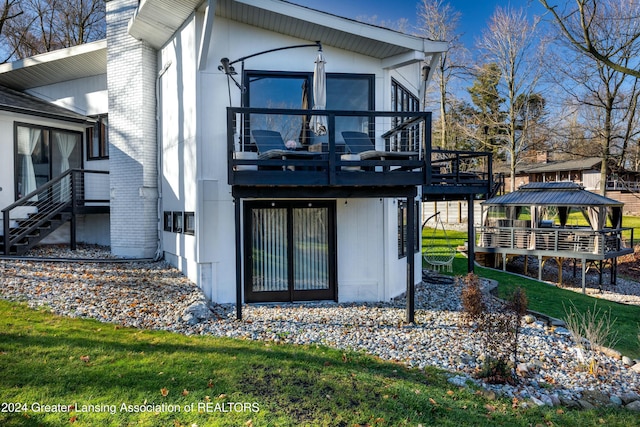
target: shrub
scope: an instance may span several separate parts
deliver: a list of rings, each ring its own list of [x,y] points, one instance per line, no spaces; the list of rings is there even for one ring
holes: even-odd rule
[[[528,302],[524,289],[518,287],[508,301],[500,306],[496,312],[489,312],[480,287],[480,279],[475,274],[471,273],[459,279],[458,283],[462,285],[461,298],[465,320],[475,322],[475,331],[480,333],[484,354],[483,367],[477,376],[491,383],[500,384],[507,383],[514,384],[515,380],[514,370],[510,369],[510,356],[516,364],[517,360],[518,342],[522,317],[526,314]]]
[[[464,316],[467,321],[477,322],[487,310],[487,309],[480,286],[480,280],[478,276],[472,273],[470,273],[465,276],[458,279],[462,285],[461,296],[461,300]]]

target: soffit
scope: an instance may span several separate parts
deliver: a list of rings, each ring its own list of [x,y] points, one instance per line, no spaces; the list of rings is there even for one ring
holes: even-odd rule
[[[173,35],[183,24],[187,19],[203,2],[203,0],[141,0],[132,18],[129,23],[129,33],[133,38],[144,40],[156,49],[160,49]]]
[[[431,41],[384,28],[352,20],[280,0],[209,0],[216,8],[216,15],[245,24],[312,42],[320,40],[323,44],[381,59],[389,58],[410,52],[444,52],[447,48],[447,42]],[[183,0],[179,1],[161,0],[144,0],[140,4],[129,26],[129,33],[136,38],[145,40],[157,49],[161,48],[173,35],[196,8],[205,3],[201,0]]]
[[[102,40],[33,56],[28,58],[0,65],[0,85],[19,90],[23,90],[86,77],[105,74],[107,67],[107,45],[106,40]]]

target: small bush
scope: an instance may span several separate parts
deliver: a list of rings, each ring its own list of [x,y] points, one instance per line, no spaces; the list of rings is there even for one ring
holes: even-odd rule
[[[487,310],[487,309],[480,286],[480,280],[478,276],[472,273],[470,273],[465,276],[458,279],[460,284],[462,284],[461,297],[461,301],[463,308],[465,320],[477,322]]]
[[[521,321],[527,310],[528,302],[524,289],[517,287],[510,299],[494,312],[489,312],[480,285],[480,278],[471,273],[459,279],[458,283],[462,285],[461,298],[464,314],[464,319],[475,323],[475,331],[480,333],[484,355],[483,366],[477,377],[484,378],[488,383],[502,384],[506,383],[513,384],[517,381],[514,372],[510,366],[510,357],[517,364],[518,343]]]

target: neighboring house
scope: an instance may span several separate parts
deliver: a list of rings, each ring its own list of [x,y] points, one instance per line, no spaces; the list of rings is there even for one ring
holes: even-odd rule
[[[140,259],[162,255],[198,285],[210,300],[222,303],[301,300],[374,301],[387,300],[411,289],[421,278],[419,210],[421,198],[468,199],[488,192],[490,171],[479,180],[460,173],[460,155],[439,153],[439,166],[429,168],[431,115],[420,111],[420,101],[430,76],[430,68],[447,48],[445,44],[350,20],[279,0],[186,0],[171,2],[159,0],[107,0],[106,64],[76,76],[72,59],[87,59],[72,48],[50,62],[62,64],[52,81],[15,87],[82,114],[93,123],[83,124],[97,134],[108,125],[108,147],[96,145],[85,135],[81,167],[109,170],[109,244],[114,255]],[[323,107],[313,73],[320,45],[326,62],[326,99]],[[277,131],[280,146],[265,149],[259,137],[259,130]],[[0,70],[0,84],[7,84],[19,72],[10,64]],[[35,70],[38,65],[25,60],[21,68]],[[94,53],[104,54],[104,44],[93,44]],[[100,153],[95,161],[88,158],[90,149]],[[15,183],[15,172],[2,178]],[[15,201],[13,194],[2,201],[4,205]]]
[[[598,192],[601,188],[601,168],[602,160],[599,156],[561,161],[551,161],[545,160],[540,163],[520,166],[516,174],[516,188],[530,182],[547,182],[570,181],[582,185],[586,190]],[[617,167],[609,167],[607,175],[607,191],[640,191],[640,173],[623,170]]]

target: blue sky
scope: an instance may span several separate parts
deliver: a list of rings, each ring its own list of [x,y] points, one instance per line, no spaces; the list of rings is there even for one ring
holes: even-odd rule
[[[353,19],[360,16],[376,16],[378,21],[396,21],[402,18],[407,18],[411,25],[417,25],[417,10],[418,0],[288,0],[294,3]],[[538,0],[448,0],[447,2],[457,11],[461,14],[457,32],[464,33],[463,39],[467,47],[472,47],[474,40],[479,37],[497,6],[505,7],[510,6],[514,8],[524,8],[530,16],[543,14],[544,10]]]

